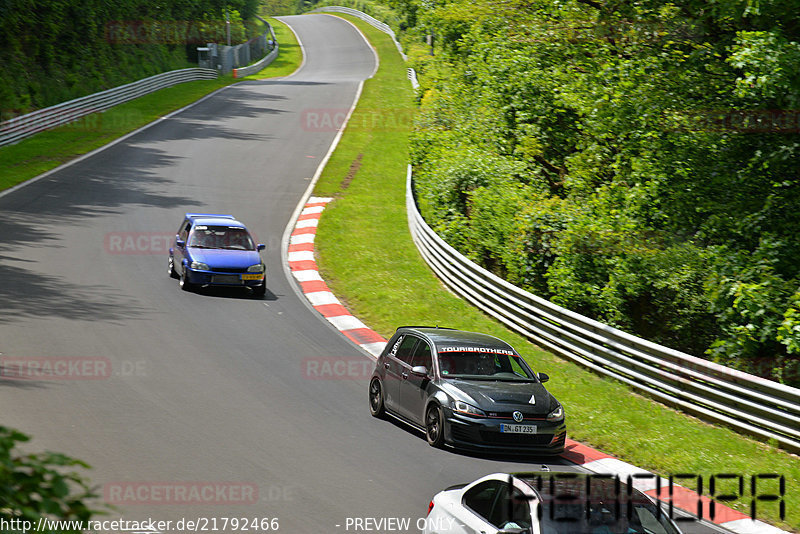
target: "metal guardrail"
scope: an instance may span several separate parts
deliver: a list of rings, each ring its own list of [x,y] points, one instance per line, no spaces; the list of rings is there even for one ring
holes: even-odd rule
[[[257,62],[246,67],[238,68],[233,69],[233,78],[240,78],[259,72],[271,63],[278,56],[279,50],[279,46],[276,41],[274,49],[263,58]]]
[[[308,13],[329,12],[334,12],[346,14],[354,16],[366,22],[377,29],[391,36],[399,52],[405,61],[407,57],[398,41],[397,41],[395,32],[386,24],[365,13],[351,8],[340,6],[322,6],[311,11]]]
[[[71,122],[93,113],[99,112],[163,88],[186,82],[204,79],[215,79],[218,73],[213,69],[188,68],[160,74],[107,90],[38,110],[0,123],[0,146],[11,144],[42,131]]]
[[[741,432],[777,442],[782,448],[800,453],[800,389],[795,388],[722,366],[645,340],[577,314],[521,289],[498,277],[469,260],[441,239],[427,224],[419,213],[413,191],[411,166],[408,168],[406,202],[409,227],[414,241],[423,258],[445,284],[457,294],[512,329],[538,344],[597,372],[613,377],[663,402],[700,417],[730,426]]]

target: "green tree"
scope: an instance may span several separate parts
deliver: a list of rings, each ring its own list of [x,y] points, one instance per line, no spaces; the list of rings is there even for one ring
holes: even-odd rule
[[[687,2],[611,0],[513,0],[509,2],[396,0],[406,11],[416,5],[417,28],[409,28],[404,38],[421,73],[420,117],[411,143],[417,190],[424,216],[455,247],[497,273],[560,304],[652,340],[787,383],[799,385],[797,292],[800,287],[800,158],[797,107],[800,100],[800,13],[786,0]],[[437,38],[432,57],[424,52],[421,29],[434,29]]]
[[[24,454],[17,449],[19,444],[29,441],[30,437],[18,431],[0,426],[0,518],[8,521],[13,519],[28,520],[35,524],[42,516],[64,520],[75,520],[86,521],[99,511],[90,508],[89,501],[97,496],[89,486],[87,480],[73,469],[78,468],[89,468],[87,464],[62,454],[50,452],[34,454]]]

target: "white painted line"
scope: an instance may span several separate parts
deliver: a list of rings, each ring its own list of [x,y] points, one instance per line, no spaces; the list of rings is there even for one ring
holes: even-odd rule
[[[312,306],[317,306],[331,304],[339,304],[339,301],[333,293],[329,291],[321,291],[317,292],[313,292],[305,294]]]
[[[305,219],[307,220],[302,220],[298,221],[295,227],[296,228],[302,228],[317,227],[319,222],[319,219]]]
[[[324,169],[332,154],[335,150],[343,134],[344,128],[349,121],[356,107],[362,93],[364,85],[364,80],[360,80],[358,84],[352,103],[342,126],[335,136],[325,156],[318,166],[305,192],[302,196],[297,205],[284,230],[281,247],[283,268],[288,280],[288,275],[291,271],[287,258],[289,241],[299,215],[302,210],[308,202],[327,202],[333,199],[328,198],[312,197],[312,192]],[[301,300],[303,299],[303,294],[298,286],[290,284],[292,288]],[[313,306],[311,299],[307,293],[306,297]],[[377,55],[373,48],[369,45],[373,53]],[[335,303],[339,303],[338,299],[334,297]],[[367,349],[367,354],[373,354]],[[305,63],[305,52],[303,62]],[[326,321],[326,324],[332,324]],[[375,70],[377,72],[377,64]],[[297,73],[299,69],[292,76]]]
[[[303,43],[300,39],[296,31],[287,23],[280,17],[275,18],[280,21],[290,29],[294,35],[296,39],[301,52],[302,58],[301,64],[293,72],[282,79],[288,79],[296,75],[302,70],[305,65],[307,60],[307,56],[305,48]]]
[[[298,282],[319,281],[323,280],[317,270],[299,270],[297,271],[292,271],[292,273]]]
[[[289,237],[289,245],[300,244],[313,243],[315,239],[315,234],[300,234]]]
[[[310,196],[306,204],[310,204],[325,203],[331,202],[333,199],[333,197],[322,197]]]
[[[355,317],[351,315],[344,315],[340,316],[328,317],[326,318],[340,331],[356,329],[357,328],[367,328],[365,324]]]
[[[376,49],[372,45],[365,35],[361,31],[357,26],[347,19],[336,14],[332,13],[321,13],[328,16],[333,16],[345,21],[353,27],[361,36],[368,47],[373,53],[375,61],[375,67],[372,73],[368,78],[373,78],[377,72],[380,65],[380,61],[379,56]],[[401,55],[405,61],[407,59],[404,54],[400,51]],[[341,128],[344,129],[344,124]]]
[[[295,251],[288,253],[287,258],[289,262],[310,261],[314,261],[315,259],[313,251]]]

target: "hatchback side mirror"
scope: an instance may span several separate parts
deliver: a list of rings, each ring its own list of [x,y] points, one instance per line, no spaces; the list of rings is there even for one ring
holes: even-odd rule
[[[543,383],[548,381],[550,377],[545,373],[537,373],[537,376],[540,382]]]
[[[263,244],[257,244],[256,249],[258,250],[256,251],[261,251],[265,249],[267,247]]]
[[[186,243],[184,240],[180,239],[176,239],[176,246],[181,247],[179,248],[184,248]]]
[[[411,373],[417,376],[423,377],[428,375],[428,370],[426,366],[415,366],[411,368]]]

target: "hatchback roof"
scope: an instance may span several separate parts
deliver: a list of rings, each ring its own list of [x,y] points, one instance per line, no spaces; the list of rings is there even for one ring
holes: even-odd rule
[[[218,218],[231,219],[236,220],[232,215],[222,214],[198,213],[186,213],[185,217],[190,219],[205,218]]]
[[[194,223],[210,225],[232,226],[244,228],[246,226],[230,215],[207,214],[193,213],[187,213],[186,217],[193,221]]]
[[[511,349],[512,347],[504,341],[491,335],[480,333],[437,327],[421,327],[411,326],[399,328],[407,329],[418,332],[426,336],[437,345],[452,343],[467,346],[498,347]]]

